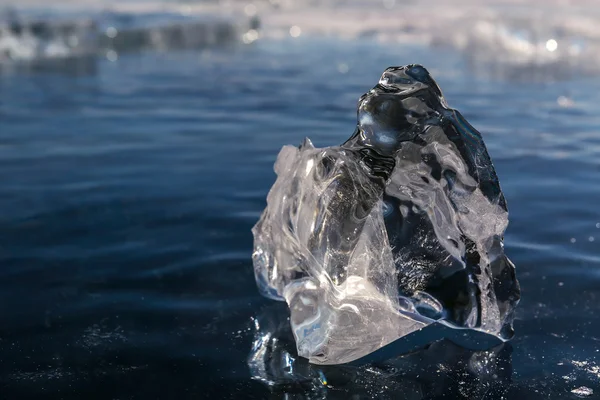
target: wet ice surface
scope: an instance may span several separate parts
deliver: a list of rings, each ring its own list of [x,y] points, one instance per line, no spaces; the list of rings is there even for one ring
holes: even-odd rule
[[[277,179],[267,198],[267,207],[254,229],[255,247],[253,258],[257,283],[264,296],[287,302],[290,309],[290,320],[300,355],[317,364],[340,364],[354,361],[404,336],[424,334],[420,331],[439,320],[453,327],[477,329],[507,341],[513,336],[512,319],[520,294],[514,266],[504,254],[502,239],[508,222],[506,202],[493,166],[480,134],[455,110],[448,107],[440,89],[427,70],[419,65],[387,68],[376,86],[359,99],[357,131],[341,146],[316,149],[308,139],[298,148],[287,146],[282,149],[275,164]]]
[[[570,75],[558,80],[544,70],[535,81],[513,79],[515,69],[499,68],[503,73],[491,74],[474,71],[460,52],[362,38],[351,42],[307,36],[289,37],[285,41],[261,40],[249,46],[188,52],[125,54],[113,61],[103,57],[83,75],[60,69],[48,74],[17,69],[0,77],[0,397],[48,399],[116,398],[330,398],[397,398],[397,393],[420,400],[434,393],[445,399],[578,399],[572,389],[589,388],[594,399],[600,393],[599,360],[600,215],[598,210],[600,157],[599,79]],[[523,296],[513,321],[516,333],[507,350],[473,356],[470,352],[452,355],[455,348],[446,343],[448,357],[434,351],[390,360],[402,368],[379,364],[356,367],[349,376],[344,367],[316,367],[297,355],[284,304],[263,299],[257,292],[249,253],[253,250],[250,230],[264,209],[266,195],[275,178],[271,168],[282,145],[298,142],[298,133],[311,137],[318,148],[337,145],[347,139],[349,121],[355,120],[356,99],[378,79],[384,67],[412,62],[425,64],[443,89],[448,102],[482,133],[510,208],[510,223],[505,236],[506,252],[517,266]],[[283,357],[260,358],[261,350],[261,340]],[[273,302],[284,310],[272,312]],[[463,365],[473,359],[475,368]]]

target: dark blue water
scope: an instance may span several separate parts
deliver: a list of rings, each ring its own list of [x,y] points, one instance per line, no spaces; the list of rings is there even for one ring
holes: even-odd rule
[[[458,55],[418,47],[309,39],[194,52],[133,54],[63,71],[17,71],[0,76],[0,398],[102,399],[299,398],[474,398],[537,399],[577,398],[571,391],[584,385],[600,398],[600,114],[600,79],[588,78],[542,84],[473,75]],[[271,387],[251,378],[247,362],[254,339],[254,320],[272,303],[259,297],[254,282],[251,260],[253,226],[265,205],[266,193],[275,179],[271,168],[280,146],[310,137],[317,146],[340,144],[353,132],[357,97],[372,87],[385,67],[416,62],[426,65],[440,84],[451,106],[460,110],[483,134],[509,204],[510,222],[506,238],[507,255],[516,263],[523,295],[515,323],[517,337],[504,352],[504,374],[483,381],[450,373],[457,366],[430,360],[425,366],[405,360],[401,371],[387,375],[372,369],[353,371],[353,376],[319,388],[294,385]],[[561,107],[556,101],[561,95],[573,100],[571,107]],[[349,372],[334,368],[325,371],[332,376]]]

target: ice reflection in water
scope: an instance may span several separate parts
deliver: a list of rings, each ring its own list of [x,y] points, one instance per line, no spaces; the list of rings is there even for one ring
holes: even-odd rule
[[[255,325],[254,339],[248,359],[248,365],[252,378],[265,384],[273,394],[273,398],[327,398],[331,399],[396,398],[401,394],[402,398],[411,400],[436,398],[440,396],[447,398],[502,398],[510,390],[512,379],[512,346],[506,343],[487,351],[468,351],[445,340],[436,342],[414,353],[398,357],[391,355],[389,359],[381,362],[362,365],[328,366],[313,365],[297,354],[286,307],[279,303],[263,309],[254,321]]]

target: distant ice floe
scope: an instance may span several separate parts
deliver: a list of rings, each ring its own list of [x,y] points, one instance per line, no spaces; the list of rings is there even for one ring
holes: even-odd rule
[[[461,28],[454,30],[448,24],[432,30],[431,44],[455,49],[461,52],[476,72],[494,75],[517,81],[540,81],[600,74],[600,32],[591,32],[587,29],[588,25],[583,17],[578,23],[571,21],[567,18],[554,20],[549,18],[523,15],[515,16],[489,15],[476,17],[466,16],[452,24]]]
[[[581,0],[575,4],[559,0],[507,1],[502,4],[488,0],[437,1],[393,0],[372,1],[368,0],[293,1],[289,0],[254,1],[264,23],[263,37],[331,36],[353,40],[367,37],[378,41],[428,45],[436,48],[442,47],[457,51],[464,56],[474,71],[512,80],[550,80],[581,76],[596,75],[600,73],[600,26],[597,22],[600,17],[600,8],[591,0]]]
[[[0,18],[0,62],[4,62],[20,60],[31,60],[43,58],[62,58],[74,56],[82,56],[95,51],[96,25],[93,20],[85,19],[70,21],[48,21],[40,20],[24,21],[16,12],[12,11],[3,14]]]
[[[36,9],[15,11],[11,9],[0,12],[0,67],[37,64],[36,65],[101,57],[114,61],[123,53],[148,50],[163,50],[197,48],[226,45],[239,42],[250,32],[250,39],[255,40],[258,36],[259,19],[218,13],[195,14],[151,9],[145,10],[121,11],[117,10],[99,10],[95,12],[83,12],[79,11],[58,13],[42,12]]]
[[[600,10],[593,0],[581,0],[576,3],[559,0],[513,0],[502,2],[487,0],[272,0],[191,0],[184,1],[158,0],[81,0],[77,2],[56,0],[49,11],[48,5],[40,0],[23,0],[19,6],[19,13],[5,13],[0,18],[0,64],[15,60],[52,59],[93,54],[115,59],[123,52],[156,49],[190,48],[231,43],[250,44],[261,38],[299,40],[308,37],[333,37],[350,40],[366,38],[380,42],[405,43],[447,48],[462,54],[474,71],[512,80],[552,80],[580,76],[598,75],[600,71]],[[1,5],[9,0],[0,0]]]

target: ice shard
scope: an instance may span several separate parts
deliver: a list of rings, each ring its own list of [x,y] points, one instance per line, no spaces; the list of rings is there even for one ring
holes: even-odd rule
[[[455,110],[448,107],[439,87],[425,68],[418,64],[386,69],[376,86],[359,99],[355,133],[341,146],[316,149],[307,138],[299,147],[283,146],[275,164],[276,180],[267,197],[267,206],[254,229],[254,270],[259,291],[266,297],[287,302],[290,312],[290,321],[299,355],[316,364],[342,364],[360,359],[404,337],[419,337],[435,340],[446,337],[464,344],[469,331],[501,341],[511,339],[513,312],[521,296],[514,266],[504,253],[502,240],[508,221],[507,205],[490,158],[480,134]]]

